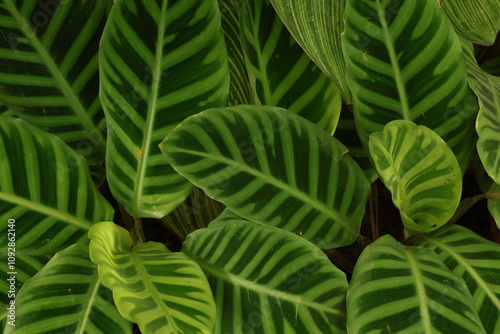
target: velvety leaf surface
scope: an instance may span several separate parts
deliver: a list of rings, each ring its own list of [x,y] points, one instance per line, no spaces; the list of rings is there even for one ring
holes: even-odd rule
[[[346,153],[346,147],[315,125],[289,111],[280,108],[267,106],[237,106],[225,108],[211,109],[189,118],[171,133],[160,146],[170,164],[180,173],[210,196],[224,203],[228,208],[244,218],[282,228],[304,237],[322,248],[332,248],[350,244],[357,238],[370,187],[360,168]]]

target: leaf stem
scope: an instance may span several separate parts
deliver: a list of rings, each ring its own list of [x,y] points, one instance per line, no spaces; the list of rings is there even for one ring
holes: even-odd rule
[[[374,241],[379,238],[378,219],[378,191],[377,182],[372,183],[372,192],[369,198],[369,199],[370,220],[372,236],[372,240]]]
[[[145,243],[145,238],[142,223],[142,219],[140,218],[135,218],[135,222],[134,226],[131,231],[132,240],[134,246],[143,243]]]

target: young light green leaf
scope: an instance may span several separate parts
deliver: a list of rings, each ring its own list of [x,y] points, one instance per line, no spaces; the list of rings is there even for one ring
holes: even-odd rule
[[[242,220],[231,220],[208,228],[196,231],[188,236],[184,244],[183,251],[198,262],[207,275],[216,299],[217,319],[214,333],[285,333],[289,334],[318,333],[345,333],[345,293],[347,286],[347,281],[344,273],[331,264],[323,252],[311,243],[289,232],[273,227]]]
[[[346,76],[346,65],[341,46],[341,35],[344,31],[344,27],[343,17],[346,0],[271,0],[271,2],[283,22],[298,43],[325,74],[330,77],[337,86],[342,94],[346,103],[352,104],[352,100],[350,91]]]
[[[366,148],[369,135],[374,132],[382,131],[383,126],[393,120],[402,119],[429,127],[441,136],[452,149],[456,155],[463,173],[474,144],[474,119],[479,109],[477,98],[467,84],[466,64],[460,51],[460,42],[451,24],[440,7],[436,0],[402,1],[358,0],[348,0],[345,12],[345,33],[342,37],[342,44],[348,67],[348,77],[353,97],[354,116],[361,141]]]
[[[494,43],[500,28],[500,2],[496,0],[439,0],[442,7],[453,24],[457,32],[462,36],[468,40],[478,44],[490,45]]]
[[[88,242],[86,234],[93,224],[104,219],[113,219],[113,209],[96,188],[90,175],[86,160],[79,154],[67,146],[57,137],[42,131],[17,118],[0,116],[0,179],[0,249],[0,253],[6,253],[8,242],[8,230],[16,236],[16,255],[37,255],[52,254],[78,242]]]
[[[57,254],[34,276],[25,283],[16,297],[16,317],[15,326],[7,326],[5,333],[27,334],[36,333],[114,333],[132,333],[132,325],[121,316],[113,303],[111,291],[102,285],[99,279],[96,265],[90,261],[88,246],[80,245],[73,245]]]
[[[489,74],[480,68],[475,58],[472,44],[462,39],[462,48],[467,64],[467,72],[470,85],[480,99],[480,110],[476,122],[476,130],[479,136],[477,143],[477,151],[485,169],[489,176],[496,182],[500,182],[500,90],[500,78]]]
[[[459,225],[452,225],[443,227],[428,234],[419,235],[413,243],[433,250],[450,269],[464,279],[472,296],[480,318],[487,333],[500,333],[500,246],[479,236],[473,232]]]
[[[409,247],[401,245],[391,235],[385,235],[368,246],[357,261],[347,293],[347,326],[350,333],[387,333],[470,334],[487,333],[482,326],[472,298],[462,277],[450,271],[435,253],[423,247]]]
[[[176,333],[211,333],[214,326],[215,314],[215,303],[206,278],[203,272],[198,265],[184,254],[171,252],[161,243],[151,242],[140,244],[131,249],[131,240],[127,231],[111,222],[97,223],[89,232],[90,242],[90,256],[93,262],[98,264],[99,276],[103,284],[112,290],[115,303],[123,317],[137,324],[143,333]]]
[[[230,210],[247,219],[279,227],[299,235],[323,248],[332,248],[351,244],[357,237],[370,189],[369,184],[358,165],[346,154],[347,150],[342,144],[315,125],[287,110],[269,106],[237,106],[225,108],[214,108],[189,118],[167,136],[160,146],[168,161],[175,169],[210,196],[224,203]]]
[[[318,68],[295,41],[283,24],[268,0],[249,0],[244,3],[241,14],[241,37],[246,63],[253,75],[256,96],[261,104],[281,107],[296,113],[314,123],[330,134],[335,130],[341,110],[341,99],[340,92],[327,76]]]
[[[424,126],[418,126],[410,121],[399,120],[388,123],[385,127],[383,132],[374,133],[370,136],[369,149],[379,176],[391,193],[394,204],[400,211],[407,235],[412,235],[428,231],[443,225],[452,217],[460,202],[462,187],[461,169],[453,153],[447,145],[436,133]]]
[[[110,0],[39,1],[35,0],[16,1],[11,0],[2,0],[0,4],[1,19],[0,25],[0,99],[17,115],[36,127],[56,135],[73,148],[86,157],[91,164],[99,164],[104,160],[105,146],[104,132],[106,124],[98,96],[98,46],[109,9]]]
[[[229,76],[226,51],[220,21],[220,15],[216,0],[186,0],[178,2],[163,0],[118,0],[113,7],[102,38],[100,52],[101,99],[108,123],[108,148],[106,160],[108,182],[114,196],[132,216],[159,218],[163,217],[184,201],[192,189],[192,185],[174,171],[162,157],[158,145],[165,136],[186,117],[208,108],[226,105],[229,86]]]

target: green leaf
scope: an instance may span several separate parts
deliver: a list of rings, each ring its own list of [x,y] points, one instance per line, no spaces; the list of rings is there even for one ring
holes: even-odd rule
[[[31,255],[53,254],[77,242],[87,242],[86,233],[94,223],[106,219],[113,219],[113,209],[97,190],[93,182],[85,159],[66,145],[58,138],[33,127],[20,119],[0,116],[0,178],[0,248],[0,252],[6,252],[8,240],[7,232],[15,233],[16,243],[16,254]],[[10,228],[7,223],[10,218],[16,221]]]
[[[271,0],[271,2],[283,22],[298,43],[325,74],[330,77],[337,86],[342,94],[346,103],[352,104],[352,99],[348,83],[346,77],[346,65],[341,46],[341,36],[344,24],[343,20],[343,16],[346,0],[318,0],[314,1],[306,0]]]
[[[400,211],[406,233],[412,235],[428,231],[443,225],[452,217],[460,202],[462,187],[461,171],[457,161],[451,150],[447,145],[436,133],[424,126],[418,126],[411,122],[402,120],[396,120],[386,125],[383,132],[373,133],[370,137],[369,148],[378,173],[381,179],[392,194],[392,199],[395,205]]]
[[[490,45],[494,43],[500,28],[500,2],[497,0],[477,0],[473,1],[467,0],[439,0],[439,2],[458,33],[468,40],[478,44]]]
[[[92,261],[98,265],[99,276],[103,284],[112,290],[115,302],[123,317],[137,324],[143,333],[211,333],[215,318],[215,303],[206,278],[199,266],[192,260],[182,253],[172,253],[161,243],[151,242],[140,244],[131,249],[131,240],[127,231],[111,222],[102,222],[94,226],[89,232],[90,242],[90,254]]]
[[[111,291],[102,285],[99,279],[96,266],[90,261],[88,246],[80,245],[74,245],[58,253],[33,277],[25,283],[16,298],[16,317],[15,326],[7,326],[6,333],[75,333],[132,333],[132,325],[120,315],[113,303]]]
[[[345,293],[347,286],[347,281],[344,273],[332,265],[323,252],[311,243],[291,233],[272,227],[245,221],[232,220],[206,229],[199,230],[189,235],[184,244],[183,251],[198,262],[207,275],[215,297],[217,314],[215,333],[345,333]]]
[[[488,60],[481,64],[481,69],[492,75],[499,76],[500,76],[500,56],[498,56]]]
[[[162,218],[184,201],[193,186],[167,165],[157,146],[165,136],[186,117],[211,107],[224,106],[228,95],[229,77],[224,39],[220,23],[220,15],[216,0],[186,0],[179,2],[163,0],[118,0],[113,7],[103,35],[100,52],[101,98],[108,124],[107,178],[113,195],[133,217]]]
[[[435,0],[403,1],[357,0],[348,0],[345,15],[346,26],[342,41],[344,52],[348,66],[348,77],[353,97],[353,103],[356,125],[362,142],[366,147],[370,133],[381,131],[384,125],[393,120],[402,119],[429,127],[441,136],[453,150],[463,171],[473,147],[474,119],[478,110],[477,98],[468,86],[465,62],[461,53],[460,42],[446,16]]]
[[[14,113],[6,106],[0,102],[0,116],[14,116]]]
[[[490,198],[488,200],[487,206],[490,213],[493,217],[495,221],[498,228],[500,229],[500,185],[495,183],[493,183],[491,188],[487,194]]]
[[[341,108],[341,97],[339,91],[326,75],[325,76],[294,40],[279,18],[268,0],[247,0],[243,6],[241,16],[242,44],[247,64],[253,75],[256,96],[261,104],[281,107],[296,113],[314,123],[331,134],[335,131]]]
[[[0,255],[0,311],[0,319],[7,319],[6,316],[9,312],[7,308],[13,298],[9,298],[11,287],[11,283],[6,280],[10,278],[14,274],[16,279],[15,288],[15,293],[19,292],[20,289],[24,283],[42,269],[44,265],[48,262],[51,256],[37,256],[15,255],[15,261],[9,263],[9,254],[2,252]]]
[[[486,333],[481,324],[471,296],[463,279],[449,270],[435,253],[423,247],[409,247],[401,245],[391,235],[385,235],[367,247],[361,255],[356,264],[347,294],[347,326],[350,333],[432,333],[469,334]]]
[[[488,175],[496,182],[500,182],[500,117],[500,78],[489,74],[481,69],[476,61],[472,44],[462,39],[462,47],[467,63],[467,71],[470,85],[480,99],[480,110],[476,122],[476,130],[479,136],[477,143],[477,148],[479,156]]]
[[[500,333],[500,246],[479,236],[466,228],[456,225],[443,227],[430,233],[419,236],[413,243],[433,250],[447,266],[453,272],[463,277],[474,300],[474,304],[485,328],[487,333]],[[459,331],[454,333],[463,333]]]
[[[243,0],[218,0],[220,10],[222,19],[221,22],[227,48],[230,77],[231,85],[230,83],[228,105],[250,104],[254,104],[255,100],[248,73],[246,66],[244,57],[240,40],[240,13]]]
[[[346,153],[346,147],[315,125],[289,111],[280,108],[267,106],[237,106],[226,108],[215,108],[188,119],[168,135],[160,146],[170,164],[179,172],[211,197],[222,202],[238,215],[250,220],[272,225],[298,234],[322,248],[332,248],[351,244],[357,238],[370,187],[360,168]]]
[[[106,125],[103,112],[98,97],[98,46],[109,9],[110,0],[39,1],[35,0],[18,1],[4,0],[0,2],[0,26],[0,100],[19,116],[38,128],[56,135],[73,148],[86,157],[91,164],[98,164],[104,160],[105,140],[103,133]]]

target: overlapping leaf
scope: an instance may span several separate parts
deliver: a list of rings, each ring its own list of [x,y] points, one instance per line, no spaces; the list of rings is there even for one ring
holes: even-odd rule
[[[192,260],[182,253],[172,253],[161,243],[151,242],[140,244],[131,249],[131,240],[127,231],[111,222],[102,222],[94,226],[88,234],[91,239],[90,248],[90,254],[92,261],[98,265],[99,276],[103,284],[112,290],[115,303],[123,317],[137,324],[143,333],[211,333],[214,326],[215,312],[214,300],[206,278],[199,266]]]
[[[462,188],[461,170],[453,153],[447,145],[436,133],[424,126],[418,126],[411,122],[402,120],[396,120],[386,125],[383,132],[373,133],[370,137],[369,146],[371,155],[380,178],[391,192],[394,204],[400,211],[407,234],[412,235],[434,229],[446,223],[453,215],[460,201]]]
[[[291,233],[273,227],[240,220],[231,220],[190,234],[184,244],[183,251],[198,262],[207,275],[215,297],[217,312],[215,333],[345,333],[345,292],[347,285],[345,274],[335,267],[331,263],[321,250],[309,242]]]
[[[33,277],[26,282],[16,298],[16,319],[15,326],[7,326],[5,333],[75,333],[132,333],[131,323],[127,321],[121,316],[113,303],[112,294],[110,290],[103,286],[99,279],[96,265],[90,261],[88,246],[80,245],[74,245],[58,253]]]
[[[3,116],[12,116],[14,115],[12,111],[6,106],[0,102],[0,115]]]
[[[321,127],[327,132],[332,134],[336,127],[341,108],[341,97],[339,91],[327,76],[315,65],[294,40],[279,18],[268,0],[247,0],[242,8],[241,17],[241,36],[246,62],[253,75],[256,96],[261,104],[281,107],[296,113]]]
[[[489,192],[489,197],[487,206],[490,213],[493,217],[495,221],[498,228],[500,229],[500,185],[499,185],[495,183],[494,182]]]
[[[87,241],[86,233],[95,222],[113,218],[113,209],[97,190],[89,173],[88,167],[84,158],[66,145],[58,138],[35,128],[20,119],[0,116],[0,178],[0,250],[3,254],[7,248],[8,219],[15,219],[16,255],[37,255],[52,254],[82,240]]]
[[[167,165],[158,147],[161,140],[183,119],[207,108],[226,105],[229,82],[227,57],[217,4],[217,0],[187,0],[174,2],[165,0],[118,0],[113,7],[103,35],[100,52],[101,99],[108,123],[107,177],[113,195],[133,217],[149,217],[160,218],[170,212],[188,196],[192,188],[191,184]]]
[[[346,147],[315,125],[289,111],[280,108],[267,106],[237,106],[233,107],[211,109],[188,119],[168,135],[160,146],[170,164],[179,172],[210,196],[224,203],[230,210],[247,219],[276,226],[300,235],[323,248],[332,248],[350,244],[357,238],[370,187],[360,168],[346,153]]]
[[[477,149],[484,167],[490,177],[496,182],[500,182],[500,105],[500,78],[489,74],[481,69],[478,65],[474,56],[474,50],[472,44],[462,39],[462,47],[467,63],[467,71],[471,87],[479,97],[481,104],[480,110],[476,122],[476,130],[479,136],[477,143]]]
[[[449,270],[435,253],[423,247],[406,247],[400,244],[389,235],[385,235],[366,248],[356,264],[347,294],[347,326],[350,333],[420,333],[433,334],[437,333],[466,334],[486,333],[482,326],[472,298],[462,277]]]
[[[0,74],[0,100],[20,117],[39,128],[56,135],[87,158],[92,163],[102,162],[104,158],[105,142],[103,131],[106,125],[98,97],[98,45],[112,0],[41,1],[35,0],[18,1],[10,0],[1,0],[0,5]]]
[[[464,227],[456,225],[443,227],[431,233],[419,236],[413,243],[433,250],[447,266],[453,272],[463,277],[474,300],[474,304],[485,328],[487,333],[496,333],[500,331],[500,246],[477,235]]]
[[[352,100],[350,91],[346,76],[346,65],[341,46],[341,35],[344,31],[344,27],[343,17],[346,0],[318,0],[314,1],[306,0],[271,0],[271,2],[284,23],[299,44],[324,73],[329,76],[339,89],[347,104],[352,104]]]
[[[444,13],[435,0],[401,1],[361,0],[348,0],[345,13],[345,33],[342,38],[342,44],[348,67],[348,77],[353,97],[354,114],[361,141],[366,145],[370,134],[381,130],[385,124],[396,119],[404,119],[429,127],[440,135],[453,150],[463,171],[473,147],[474,119],[478,110],[477,98],[468,86],[465,62],[460,51],[460,42]]]
[[[439,0],[442,7],[453,24],[457,32],[466,39],[475,43],[488,45],[494,43],[500,28],[500,3],[496,0],[477,0],[473,1],[465,0]]]

